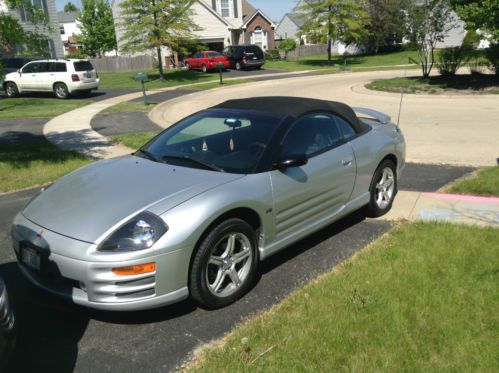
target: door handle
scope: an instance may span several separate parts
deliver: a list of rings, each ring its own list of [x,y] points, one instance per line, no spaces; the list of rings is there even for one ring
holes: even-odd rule
[[[343,160],[342,161],[342,165],[346,167],[347,167],[352,165],[352,161],[354,160],[350,159],[345,159]]]

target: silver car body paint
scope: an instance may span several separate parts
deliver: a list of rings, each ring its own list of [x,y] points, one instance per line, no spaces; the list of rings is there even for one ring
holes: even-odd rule
[[[196,245],[208,228],[223,215],[236,209],[247,209],[257,214],[260,222],[259,256],[261,260],[363,206],[369,202],[369,187],[376,168],[386,156],[394,156],[397,161],[397,178],[401,174],[405,164],[405,143],[401,131],[393,124],[384,124],[371,120],[363,120],[373,129],[331,150],[310,158],[308,163],[301,167],[244,175],[215,172],[163,164],[132,156],[97,162],[62,178],[37,197],[15,218],[12,231],[15,250],[19,258],[21,245],[28,243],[46,253],[46,259],[64,279],[63,283],[54,283],[21,265],[22,271],[32,282],[53,293],[64,296],[79,304],[99,309],[116,310],[134,310],[158,307],[185,299],[189,294],[188,286],[189,266]],[[160,216],[168,226],[168,231],[150,249],[119,253],[98,251],[97,247],[107,236],[136,214],[146,210]],[[156,271],[145,275],[119,276],[112,273],[112,268],[152,262],[156,262]]]

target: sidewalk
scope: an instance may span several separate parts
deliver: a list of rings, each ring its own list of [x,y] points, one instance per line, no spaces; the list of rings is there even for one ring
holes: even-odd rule
[[[381,218],[385,220],[396,220],[400,219],[430,221],[441,221],[459,224],[463,224],[499,227],[499,198],[495,197],[484,197],[437,193],[427,193],[400,191],[396,197],[391,211],[386,215]]]

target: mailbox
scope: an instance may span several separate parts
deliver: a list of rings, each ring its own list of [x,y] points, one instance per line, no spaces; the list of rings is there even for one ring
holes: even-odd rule
[[[148,80],[148,76],[147,74],[142,72],[138,72],[135,76],[135,80],[143,82]]]
[[[224,64],[220,62],[218,63],[217,63],[216,67],[218,68],[216,69],[223,70],[224,68]]]

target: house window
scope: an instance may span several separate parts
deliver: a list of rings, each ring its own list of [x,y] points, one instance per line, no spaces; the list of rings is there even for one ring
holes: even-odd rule
[[[227,18],[234,18],[233,0],[217,0],[217,9],[218,13],[222,15],[222,17]]]
[[[60,34],[63,35],[65,34],[65,31],[64,26],[60,26]]]
[[[264,51],[267,47],[267,33],[263,31],[261,27],[256,27],[252,33],[251,36],[251,43],[254,44],[258,45]]]

